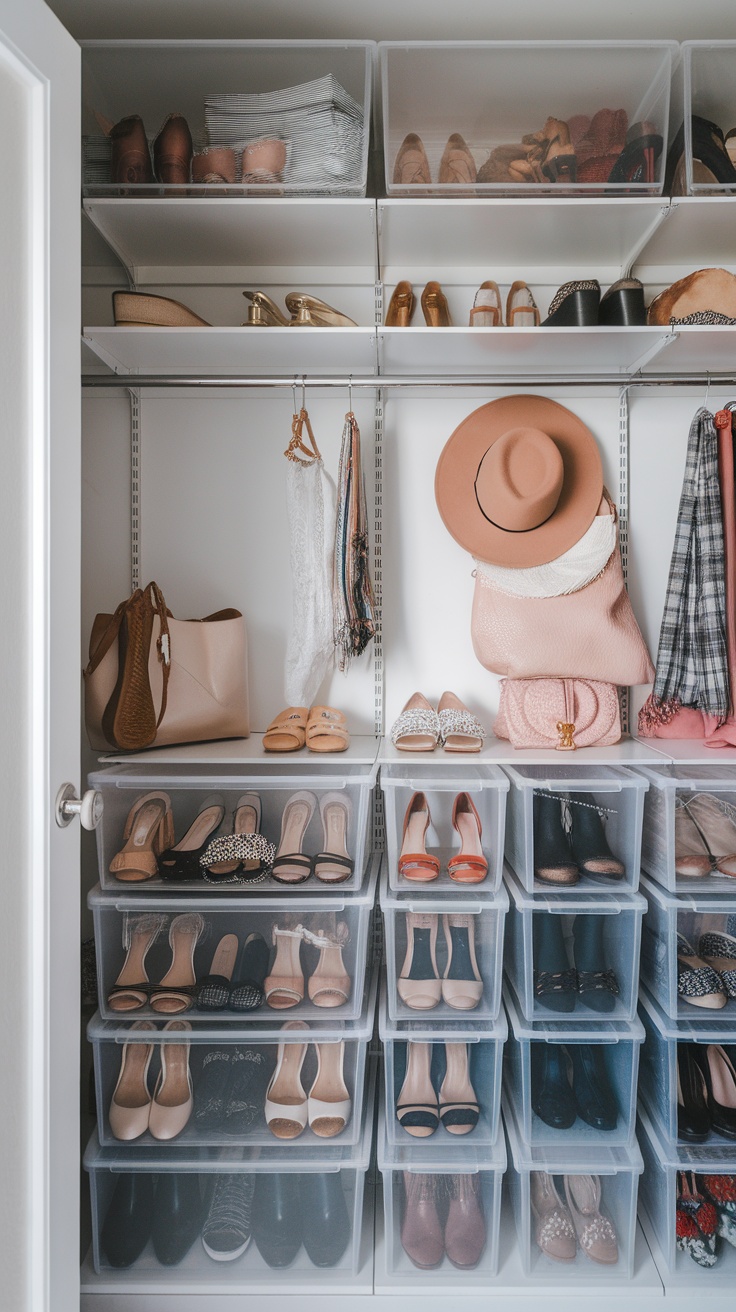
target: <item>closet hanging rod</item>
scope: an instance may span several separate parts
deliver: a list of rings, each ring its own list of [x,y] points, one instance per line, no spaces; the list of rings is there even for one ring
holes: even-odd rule
[[[670,375],[658,374],[629,377],[617,374],[519,375],[490,375],[411,377],[376,376],[314,377],[298,375],[257,377],[245,375],[210,376],[190,375],[82,374],[82,387],[90,389],[116,387],[140,389],[175,388],[194,390],[291,389],[295,383],[310,389],[402,389],[425,388],[538,387],[542,388],[595,386],[628,387],[700,387],[708,383],[716,387],[736,387],[736,374],[699,373]]]

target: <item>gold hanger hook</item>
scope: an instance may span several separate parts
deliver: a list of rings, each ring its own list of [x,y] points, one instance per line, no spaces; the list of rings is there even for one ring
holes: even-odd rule
[[[306,410],[306,404],[305,375],[302,375],[301,385],[302,391],[302,395],[301,406],[302,410]]]
[[[297,379],[295,375],[292,385],[293,408],[293,412],[296,417],[297,414],[297,398],[296,393]]]

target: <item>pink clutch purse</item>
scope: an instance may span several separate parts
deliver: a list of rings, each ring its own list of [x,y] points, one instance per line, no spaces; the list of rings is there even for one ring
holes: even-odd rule
[[[576,678],[572,679],[537,678],[533,679],[505,679],[501,681],[500,706],[494,726],[496,736],[510,741],[515,748],[552,748],[566,750],[595,745],[612,745],[621,739],[620,709],[617,688],[610,683]]]

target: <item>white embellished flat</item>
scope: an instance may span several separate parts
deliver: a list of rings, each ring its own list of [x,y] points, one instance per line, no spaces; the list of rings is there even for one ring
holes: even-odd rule
[[[391,741],[398,749],[408,751],[433,751],[440,741],[440,724],[438,714],[423,694],[417,691],[409,699],[391,729]]]
[[[440,733],[440,739],[445,751],[464,752],[481,752],[486,733],[481,723],[467,708],[454,693],[445,690],[438,705],[438,717]]]

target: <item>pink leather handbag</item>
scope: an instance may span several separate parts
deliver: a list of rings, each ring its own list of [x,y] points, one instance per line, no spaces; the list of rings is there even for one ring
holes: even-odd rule
[[[559,750],[573,750],[578,747],[615,744],[621,739],[620,709],[617,688],[606,682],[578,679],[541,679],[502,679],[499,710],[494,726],[496,736],[510,741],[515,748],[555,748]]]
[[[655,671],[636,620],[624,582],[618,543],[600,575],[577,592],[556,597],[524,598],[503,593],[477,570],[471,620],[471,636],[476,657],[486,669],[509,678],[583,678],[623,686],[652,683]]]

